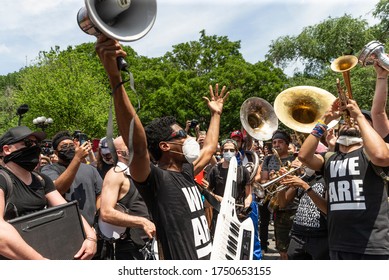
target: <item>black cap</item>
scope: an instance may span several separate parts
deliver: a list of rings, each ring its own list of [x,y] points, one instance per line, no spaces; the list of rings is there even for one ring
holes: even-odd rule
[[[0,150],[2,150],[4,145],[7,145],[16,143],[30,136],[34,136],[40,141],[44,140],[46,136],[46,132],[35,132],[31,131],[29,127],[23,126],[17,126],[19,127],[14,127],[10,129],[1,136],[0,141]]]
[[[373,122],[371,115],[371,112],[367,110],[362,109],[361,111],[363,115],[364,115],[366,119],[372,122]]]

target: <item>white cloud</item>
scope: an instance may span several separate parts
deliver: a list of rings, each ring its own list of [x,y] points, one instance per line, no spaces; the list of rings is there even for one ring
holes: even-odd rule
[[[5,45],[4,44],[0,44],[0,54],[3,54],[10,53],[10,49]]]

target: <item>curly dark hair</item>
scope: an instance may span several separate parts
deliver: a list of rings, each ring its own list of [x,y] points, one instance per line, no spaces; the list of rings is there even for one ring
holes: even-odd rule
[[[72,140],[74,138],[70,135],[72,134],[68,131],[59,131],[53,136],[52,141],[52,145],[54,150],[57,150],[57,148],[60,142],[66,139],[68,139]]]
[[[178,124],[174,116],[168,116],[155,119],[148,125],[145,128],[146,138],[147,136],[148,149],[150,153],[154,160],[159,161],[162,154],[162,152],[159,147],[159,142],[166,140],[170,136],[173,131],[174,130],[170,127],[175,124]]]

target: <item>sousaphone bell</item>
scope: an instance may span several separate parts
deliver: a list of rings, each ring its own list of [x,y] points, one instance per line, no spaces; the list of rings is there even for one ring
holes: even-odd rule
[[[303,133],[310,133],[318,121],[332,104],[336,98],[334,95],[323,89],[312,86],[295,86],[287,89],[281,92],[276,98],[274,104],[274,111],[279,120],[292,130]],[[333,127],[337,124],[339,120],[334,120],[327,127]]]
[[[273,132],[277,130],[278,126],[278,120],[273,108],[270,103],[263,99],[258,97],[252,97],[245,100],[242,104],[240,110],[240,117],[241,123],[243,127],[250,136],[255,139],[261,141],[271,139]]]

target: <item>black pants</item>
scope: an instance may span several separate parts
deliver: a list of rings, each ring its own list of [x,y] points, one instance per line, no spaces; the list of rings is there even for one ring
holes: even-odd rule
[[[137,245],[131,240],[118,240],[115,245],[115,259],[118,260],[144,260],[144,258],[143,254],[140,250],[141,247]]]
[[[270,220],[270,216],[271,214],[268,208],[269,201],[266,202],[266,203],[262,205],[258,205],[259,209],[259,232],[261,245],[261,249],[266,251],[268,247],[268,233]]]
[[[348,252],[336,251],[330,250],[330,256],[331,260],[389,260],[389,255],[372,255],[353,253]]]
[[[140,246],[135,244],[132,240],[117,240],[114,244],[110,242],[105,240],[99,239],[97,246],[97,251],[92,260],[115,260],[113,259],[120,260],[144,260],[144,255],[140,250]]]
[[[296,234],[291,234],[290,241],[287,253],[288,253],[288,259],[293,260],[329,260],[329,251],[328,240],[327,236],[319,237],[313,237]]]

